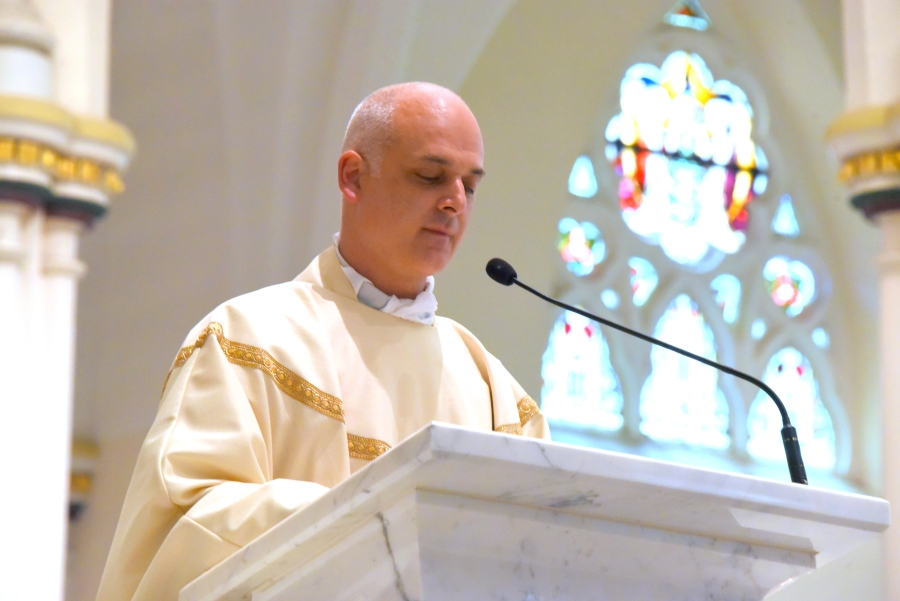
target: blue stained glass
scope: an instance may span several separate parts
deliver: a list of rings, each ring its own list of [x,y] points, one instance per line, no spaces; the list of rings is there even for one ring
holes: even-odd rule
[[[541,410],[551,423],[557,423],[588,426],[605,431],[616,431],[625,423],[622,415],[623,399],[622,390],[609,358],[609,348],[597,324],[575,313],[565,312],[556,322],[550,335],[548,346],[543,356],[542,373],[543,382]]]
[[[602,291],[600,296],[601,300],[608,309],[613,310],[619,307],[620,303],[620,299],[618,293],[611,289],[606,289]]]
[[[835,434],[831,417],[821,400],[817,382],[808,359],[794,347],[788,347],[779,351],[770,359],[762,379],[772,388],[781,399],[797,432],[805,465],[825,469],[832,469],[836,463]],[[765,460],[784,461],[784,450],[780,434],[782,422],[778,409],[768,396],[760,392],[751,405],[748,415],[748,440],[747,449],[751,456]]]
[[[718,386],[718,372],[713,368],[654,345],[651,351],[652,370],[640,393],[641,432],[652,439],[668,442],[682,442],[690,445],[724,449],[730,445],[730,437],[728,433],[729,409],[724,395]],[[656,338],[712,360],[716,360],[716,347],[712,330],[706,323],[695,302],[683,293],[673,300],[659,321],[654,332]]]
[[[711,289],[715,292],[715,301],[723,311],[723,318],[726,323],[733,324],[738,319],[741,294],[741,285],[740,281],[736,276],[729,274],[721,274],[713,279],[710,285]]]
[[[820,348],[825,349],[829,348],[830,344],[830,337],[826,330],[822,327],[818,327],[813,330],[811,334],[811,338],[814,344]]]
[[[598,190],[598,185],[591,159],[586,155],[582,155],[577,158],[574,164],[569,177],[568,184],[569,192],[573,195],[584,198],[590,198],[596,195]]]
[[[760,174],[754,179],[753,188],[753,193],[757,196],[762,195],[765,191],[767,187],[768,180],[766,175]]]
[[[779,206],[773,219],[771,226],[774,232],[787,237],[796,237],[801,232],[794,212],[791,195],[784,194],[779,201]]]
[[[657,286],[659,280],[658,273],[650,261],[640,257],[631,257],[628,261],[628,265],[630,277],[630,284],[632,291],[634,304],[639,307],[645,304]]]
[[[767,330],[767,326],[764,320],[760,318],[757,318],[751,323],[750,332],[751,337],[755,340],[760,340],[766,334]]]

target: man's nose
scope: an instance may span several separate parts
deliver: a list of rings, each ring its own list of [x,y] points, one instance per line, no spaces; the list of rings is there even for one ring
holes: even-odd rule
[[[441,209],[451,211],[455,213],[463,212],[466,208],[467,198],[465,182],[458,178],[452,181],[442,200]]]

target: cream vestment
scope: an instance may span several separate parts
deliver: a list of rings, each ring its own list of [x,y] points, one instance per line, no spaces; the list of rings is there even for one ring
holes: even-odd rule
[[[431,421],[442,421],[480,429],[549,438],[548,427],[536,404],[473,335],[453,321],[438,317],[432,327],[386,314],[359,303],[332,247],[323,253],[293,282],[273,286],[233,299],[214,310],[189,335],[167,379],[158,413],[138,458],[98,594],[98,601],[176,600],[180,588]]]

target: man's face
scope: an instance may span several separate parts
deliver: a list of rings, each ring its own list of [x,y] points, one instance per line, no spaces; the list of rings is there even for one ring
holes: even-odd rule
[[[372,238],[370,242],[392,272],[406,276],[424,277],[440,272],[450,261],[464,233],[474,204],[475,190],[483,175],[483,151],[481,135],[476,121],[464,105],[439,100],[428,103],[417,103],[398,108],[393,116],[398,136],[383,149],[378,166],[364,156],[368,168],[360,176],[361,198]]]

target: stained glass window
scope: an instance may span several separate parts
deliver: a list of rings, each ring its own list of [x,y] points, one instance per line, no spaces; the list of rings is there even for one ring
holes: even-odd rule
[[[820,348],[827,349],[830,345],[830,337],[826,330],[822,326],[814,329],[811,333],[811,338],[814,344]]]
[[[618,193],[622,217],[629,228],[648,243],[659,245],[673,261],[703,271],[714,268],[725,255],[737,252],[745,242],[749,203],[765,190],[767,165],[765,155],[752,139],[752,110],[743,91],[728,80],[716,81],[700,56],[679,51],[669,55],[660,68],[646,63],[636,64],[627,71],[620,90],[621,113],[612,118],[606,129],[607,151],[620,178]]]
[[[555,322],[543,360],[542,376],[543,381],[541,409],[550,423],[584,425],[605,431],[619,430],[624,421],[622,415],[623,397],[618,378],[613,370],[609,355],[609,348],[597,324],[575,313],[566,312]]]
[[[811,242],[820,234],[799,221],[801,202],[782,190],[766,196],[770,167],[747,95],[721,72],[718,81],[699,55],[681,51],[669,53],[661,62],[633,64],[620,83],[618,114],[603,113],[604,134],[573,163],[562,199],[580,217],[560,220],[556,245],[567,271],[583,277],[566,277],[555,286],[565,301],[585,304],[590,311],[610,314],[626,325],[704,356],[765,377],[788,400],[809,467],[835,469],[835,430],[844,435],[846,423],[835,428],[831,419],[843,419],[843,413],[825,411],[840,405],[829,386],[820,392],[808,360],[796,348],[808,348],[818,370],[824,370],[833,331],[820,326],[833,315],[826,312],[830,286]],[[555,321],[543,359],[542,405],[556,440],[644,454],[761,475],[772,473],[756,459],[784,461],[778,412],[769,402],[729,378],[719,379],[717,370],[657,347],[626,339],[611,350],[596,324],[568,312]],[[678,0],[664,20],[674,26],[701,29],[710,23],[697,0]],[[769,357],[769,343],[785,339],[765,370],[755,361]],[[608,229],[620,217],[627,228]],[[790,175],[779,174],[779,186],[790,181]],[[610,168],[611,179],[594,170]],[[602,151],[607,161],[593,163]],[[741,76],[750,82],[749,67]],[[749,219],[761,219],[750,229]],[[841,448],[851,448],[842,437]]]
[[[767,331],[767,326],[764,320],[760,318],[756,318],[751,324],[750,331],[751,338],[755,340],[759,340],[763,338]]]
[[[704,31],[709,27],[710,23],[709,19],[697,0],[678,0],[672,8],[664,17],[664,22],[670,25]]]
[[[763,379],[776,393],[785,405],[792,423],[797,430],[805,465],[818,468],[831,469],[835,463],[835,433],[831,418],[819,395],[819,387],[808,359],[794,347],[787,347],[775,353],[767,365]],[[774,402],[761,391],[751,405],[748,416],[748,452],[757,459],[784,461],[784,451],[780,433],[782,426],[780,414]]]
[[[768,260],[763,269],[763,276],[766,280],[772,301],[778,306],[783,308],[789,317],[794,317],[800,314],[806,306],[814,300],[816,292],[815,279],[811,269],[804,263],[798,260],[792,260],[784,256],[775,256]]]
[[[571,171],[568,182],[568,187],[569,191],[572,195],[584,198],[590,198],[596,195],[598,190],[598,185],[591,159],[586,155],[581,155],[576,160]]]
[[[729,408],[724,395],[718,386],[718,372],[713,368],[654,345],[650,352],[651,372],[640,393],[640,432],[653,439],[721,449],[730,445],[728,430]],[[675,298],[659,321],[654,332],[656,338],[712,360],[716,360],[716,347],[712,330],[705,321],[696,303],[683,293]]]
[[[606,289],[602,291],[600,296],[601,300],[606,307],[611,310],[618,308],[620,301],[619,295],[614,290],[610,289]]]
[[[715,295],[715,301],[722,310],[723,318],[726,323],[733,324],[738,319],[741,296],[741,285],[740,281],[736,276],[729,274],[721,274],[712,280],[710,286]]]
[[[771,225],[773,231],[776,233],[786,237],[796,237],[800,232],[799,224],[796,218],[793,206],[793,202],[790,195],[784,194],[781,198]]]
[[[606,246],[600,231],[596,226],[588,222],[579,222],[571,218],[563,218],[558,225],[559,236],[558,241],[558,249],[569,270],[580,277],[590,274],[596,265],[603,261],[606,250]]]
[[[631,257],[628,262],[629,275],[633,301],[634,305],[638,307],[643,306],[657,287],[659,279],[657,271],[649,261],[640,257]]]

